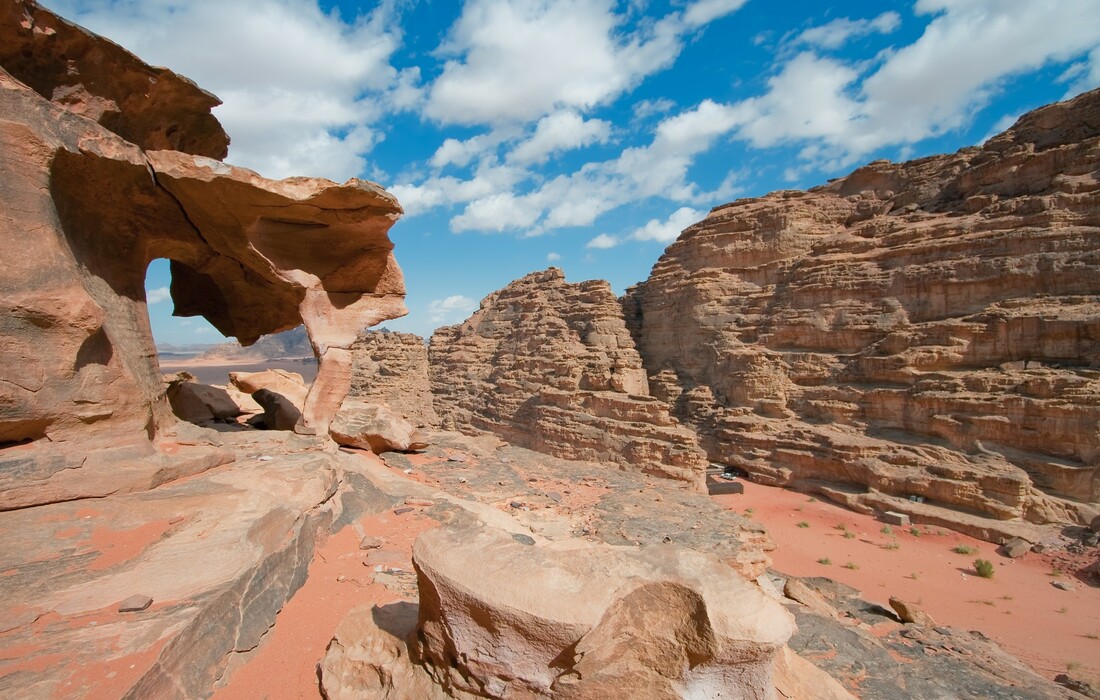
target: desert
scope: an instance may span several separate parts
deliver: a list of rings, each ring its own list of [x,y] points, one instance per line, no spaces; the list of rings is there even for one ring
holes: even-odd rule
[[[223,90],[226,103],[187,77],[131,54],[132,31],[164,8],[57,3],[88,25],[120,19],[121,45],[34,0],[0,1],[0,309],[0,698],[649,699],[1100,698],[1100,88],[1086,83],[1100,44],[1071,2],[1040,18],[999,5],[973,41],[1011,25],[1021,46],[1045,46],[1049,21],[1059,45],[972,88],[987,101],[1010,91],[1007,75],[1062,65],[1057,97],[1021,110],[984,137],[938,153],[931,136],[889,142],[894,130],[943,135],[983,111],[978,97],[955,116],[916,109],[884,128],[878,73],[863,78],[863,108],[788,158],[783,181],[833,175],[747,195],[727,182],[759,163],[792,103],[770,101],[797,69],[857,79],[834,51],[891,41],[859,70],[887,70],[971,15],[951,1],[745,38],[745,46],[775,47],[766,97],[723,103],[704,95],[689,112],[641,98],[613,129],[609,104],[667,70],[724,35],[740,15],[782,21],[756,3],[698,1],[664,7],[467,1],[436,51],[410,51],[435,72],[385,62],[425,40],[411,29],[426,7],[248,3],[244,31],[274,35],[308,16],[293,42],[336,41],[319,61],[282,49],[262,74],[288,80],[236,144],[244,88]],[[594,78],[598,61],[497,61],[515,51],[558,52],[538,38],[562,25],[637,72],[582,100],[573,86],[532,112],[548,74]],[[469,242],[461,257],[439,231],[412,236],[459,187],[453,168],[477,170],[466,190],[500,185],[540,188],[452,200],[451,232],[521,228],[516,245],[554,245],[511,262],[503,240]],[[735,141],[755,148],[709,192],[682,180]],[[614,211],[628,219],[563,256],[565,229]],[[640,261],[649,272],[629,281],[576,277],[613,248],[624,270]],[[295,103],[292,86],[328,87],[355,74],[354,109],[312,94]],[[618,148],[619,158],[552,178],[578,148]],[[210,4],[179,7],[156,41],[168,48]],[[288,140],[320,107],[330,111],[307,159]],[[364,160],[388,138],[406,141],[398,175]],[[520,71],[474,103],[471,82],[485,66]],[[418,288],[442,281],[486,290],[478,303],[457,292],[425,304]],[[433,129],[453,135],[417,165],[412,146]],[[685,206],[644,224],[654,193]],[[264,125],[279,124],[271,157],[257,155]],[[650,147],[626,144],[645,124],[655,124]],[[337,162],[347,171],[342,184],[316,173]],[[349,56],[378,70],[336,72]],[[228,80],[249,61],[207,73]],[[507,41],[478,45],[504,26]],[[658,246],[633,256],[628,242]]]

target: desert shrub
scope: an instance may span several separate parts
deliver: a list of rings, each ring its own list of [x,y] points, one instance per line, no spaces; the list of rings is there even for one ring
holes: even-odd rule
[[[800,521],[796,526],[800,528],[809,528],[810,526],[808,522],[804,521]]]
[[[893,532],[893,530],[891,526],[887,524],[882,527],[880,531],[883,534],[887,535],[891,535]]]
[[[978,551],[977,548],[967,545],[958,545],[952,549],[953,552],[964,555],[970,555],[975,553]]]
[[[817,560],[819,564],[826,565],[830,565],[832,564],[831,559],[827,558],[821,558]]]
[[[987,578],[992,578],[994,574],[994,565],[989,560],[981,559],[974,560],[974,569],[980,577]]]

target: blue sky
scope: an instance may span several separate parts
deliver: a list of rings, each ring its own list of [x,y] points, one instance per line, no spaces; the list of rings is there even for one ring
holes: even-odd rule
[[[1028,110],[1100,85],[1100,0],[888,0],[873,3],[788,0],[465,0],[386,0],[380,3],[302,0],[45,0],[52,9],[118,42],[151,63],[172,67],[224,99],[216,114],[234,140],[228,160],[274,178],[296,175],[373,179],[395,192],[408,213],[390,232],[408,285],[409,316],[384,325],[425,335],[437,326],[462,321],[485,295],[532,270],[559,265],[571,281],[606,278],[618,292],[645,278],[667,244],[714,205],[779,189],[812,187],[874,159],[902,160],[978,144]],[[222,338],[201,319],[172,319],[166,262],[157,261],[149,269],[149,310],[159,343],[216,342]]]

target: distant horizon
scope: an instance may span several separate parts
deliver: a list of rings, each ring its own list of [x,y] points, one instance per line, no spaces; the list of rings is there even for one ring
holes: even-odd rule
[[[848,0],[823,5],[811,0],[651,0],[645,3],[605,0],[470,0],[458,3],[332,0],[193,0],[185,5],[171,0],[45,0],[50,9],[123,45],[144,60],[187,76],[225,101],[215,112],[233,140],[227,161],[275,178],[297,175],[375,180],[396,195],[407,212],[390,233],[407,283],[409,316],[384,323],[390,329],[428,337],[436,327],[462,322],[486,295],[533,271],[560,266],[571,282],[605,278],[617,294],[645,279],[667,244],[716,205],[783,189],[810,189],[874,160],[903,161],[975,146],[1009,127],[1023,113],[1100,86],[1100,27],[1092,0],[1065,0],[1049,5],[1019,0],[887,0],[873,6]],[[160,259],[149,267],[147,287],[151,325],[158,344],[224,343],[206,321],[171,317],[168,264]]]

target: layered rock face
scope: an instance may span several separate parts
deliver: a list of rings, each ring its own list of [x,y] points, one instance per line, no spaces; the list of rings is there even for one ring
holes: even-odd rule
[[[438,427],[440,420],[434,408],[429,376],[427,347],[423,338],[414,334],[385,331],[363,331],[352,347],[352,379],[348,397],[370,403],[384,404],[403,415],[415,425],[422,427]]]
[[[436,406],[446,426],[492,432],[511,443],[569,459],[613,462],[621,467],[677,479],[702,487],[706,462],[693,434],[670,417],[666,404],[650,396],[644,368],[608,283],[601,281],[567,284],[560,269],[552,268],[526,276],[489,296],[465,323],[436,330],[429,347],[431,384]]]
[[[901,164],[878,161],[809,192],[779,192],[718,207],[667,249],[648,280],[629,291],[623,305],[655,394],[670,403],[676,416],[696,429],[711,459],[747,470],[763,481],[815,490],[855,506],[897,510],[973,529],[984,519],[1087,523],[1100,500],[1100,91],[1024,115],[1013,128],[978,148]]]
[[[343,185],[302,177],[275,182],[216,160],[225,155],[228,139],[209,111],[219,101],[169,70],[150,68],[121,48],[59,18],[30,1],[8,0],[0,4],[0,201],[0,351],[0,444],[80,441],[82,451],[118,444],[123,435],[143,440],[161,435],[176,422],[164,397],[146,311],[144,281],[148,263],[159,256],[171,259],[176,316],[203,315],[224,333],[248,343],[263,335],[305,324],[321,366],[297,428],[309,433],[326,429],[350,383],[350,346],[361,328],[405,313],[403,280],[386,233],[401,211],[395,199],[376,185],[353,180]],[[25,453],[0,469],[4,486],[69,478],[60,473],[82,464]],[[45,498],[81,496],[79,489],[56,491]]]

